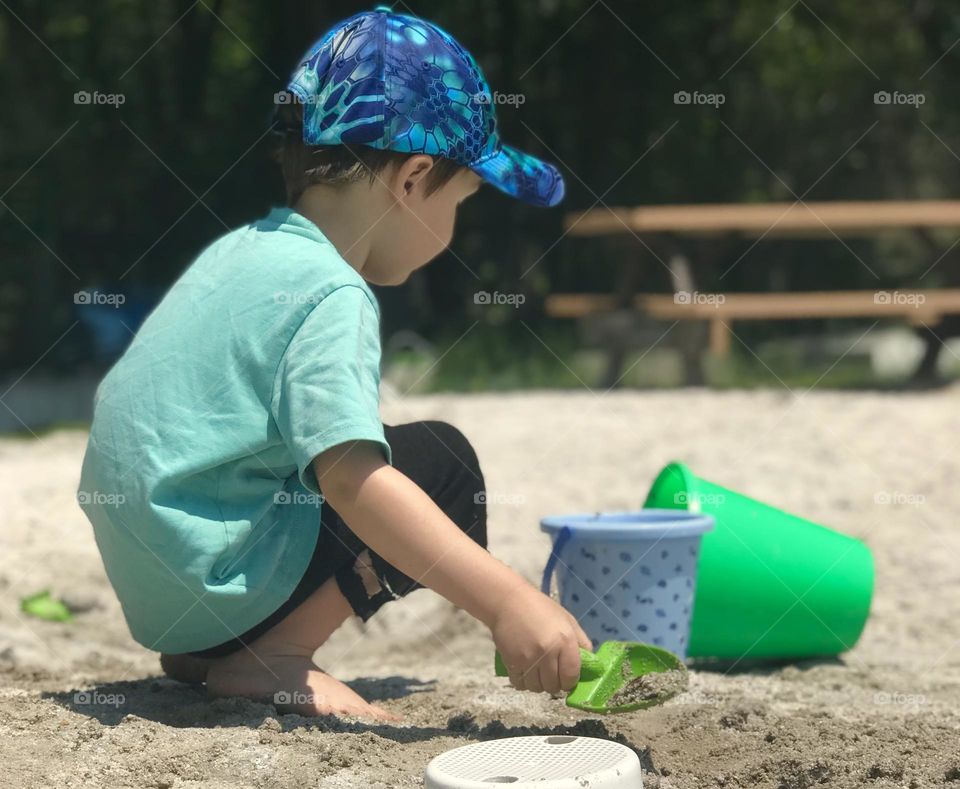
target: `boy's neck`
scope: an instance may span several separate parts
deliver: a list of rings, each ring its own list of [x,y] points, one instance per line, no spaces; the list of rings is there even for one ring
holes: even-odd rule
[[[376,224],[376,217],[370,218],[369,191],[352,189],[348,186],[336,188],[313,186],[305,190],[292,208],[315,224],[347,263],[360,273],[368,260],[374,239],[373,229]]]

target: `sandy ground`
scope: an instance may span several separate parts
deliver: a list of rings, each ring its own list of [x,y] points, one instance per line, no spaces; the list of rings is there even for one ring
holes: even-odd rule
[[[491,674],[492,645],[482,627],[426,590],[385,608],[365,629],[351,623],[320,651],[320,663],[405,718],[398,726],[278,715],[272,707],[240,700],[206,701],[202,691],[159,677],[157,658],[131,641],[102,569],[88,525],[73,499],[86,434],[60,431],[37,441],[0,441],[0,786],[115,786],[420,787],[426,762],[446,749],[487,738],[528,733],[578,733],[617,739],[639,752],[647,787],[960,787],[960,486],[960,387],[931,393],[901,394],[676,391],[598,395],[552,393],[384,398],[385,421],[443,418],[462,428],[478,448],[489,490],[492,550],[534,580],[541,570],[548,546],[536,523],[545,513],[638,507],[657,470],[671,458],[683,459],[703,476],[865,539],[876,554],[877,584],[873,615],[858,646],[840,659],[724,671],[692,671],[690,691],[659,708],[603,719],[577,712],[548,697],[517,693]],[[46,586],[83,610],[71,624],[54,624],[22,617],[18,599]],[[74,694],[85,691],[100,703],[78,704]]]

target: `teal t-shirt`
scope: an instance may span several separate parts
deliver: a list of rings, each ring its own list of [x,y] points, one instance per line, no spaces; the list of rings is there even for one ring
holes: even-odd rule
[[[388,463],[392,460],[379,415],[379,306],[370,288],[312,222],[290,209],[274,209],[266,218],[223,236],[199,255],[147,318],[128,349],[100,383],[77,498],[92,524],[107,574],[118,596],[133,637],[149,649],[174,653],[199,650],[227,641],[262,621],[288,598],[308,565],[319,534],[322,497],[310,462],[325,449],[357,438],[380,443]]]

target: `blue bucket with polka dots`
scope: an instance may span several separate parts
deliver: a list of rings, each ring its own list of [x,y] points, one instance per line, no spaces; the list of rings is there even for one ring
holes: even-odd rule
[[[714,519],[710,515],[665,509],[647,509],[634,512],[595,513],[548,517],[541,521],[541,528],[553,537],[553,547],[544,571],[541,589],[550,595],[552,577],[556,575],[560,603],[576,617],[596,648],[602,642],[612,640],[645,642],[669,650],[682,659],[686,658],[701,536],[714,528]]]

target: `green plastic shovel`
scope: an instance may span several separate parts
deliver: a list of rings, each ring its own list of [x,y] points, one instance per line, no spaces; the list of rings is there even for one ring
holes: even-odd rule
[[[601,644],[594,654],[581,648],[581,670],[579,682],[570,692],[565,702],[568,706],[590,712],[601,713],[621,713],[654,706],[686,689],[688,679],[685,667],[677,656],[661,648],[635,642],[608,641]],[[495,672],[497,676],[509,676],[499,652],[495,656]]]

